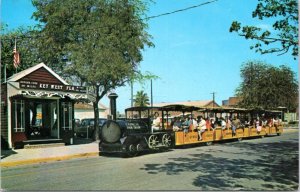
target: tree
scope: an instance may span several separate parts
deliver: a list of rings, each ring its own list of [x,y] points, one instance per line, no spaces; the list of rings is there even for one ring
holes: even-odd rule
[[[275,67],[271,65],[258,61],[249,61],[242,66],[241,71],[241,75],[242,81],[240,85],[236,91],[236,95],[241,98],[239,105],[242,107],[251,108],[275,109],[280,106],[286,107],[290,110],[294,110],[297,106],[298,90],[298,84],[295,78],[295,74],[289,67],[282,65],[279,67]]]
[[[149,98],[146,92],[145,94],[144,91],[138,91],[136,95],[135,96],[134,102],[134,106],[144,107],[149,105],[150,104],[149,102]]]
[[[241,23],[237,21],[233,21],[230,28],[230,32],[237,32],[241,36],[245,37],[245,39],[253,39],[259,41],[254,45],[249,48],[254,49],[262,54],[271,53],[275,52],[279,55],[285,54],[292,48],[292,55],[295,60],[298,55],[298,7],[297,0],[259,0],[258,4],[255,11],[253,11],[252,16],[254,18],[256,17],[261,20],[266,19],[273,18],[273,17],[277,19],[272,26],[274,30],[264,30],[260,27],[254,26],[245,26],[241,27]],[[271,48],[263,48],[263,45],[270,45],[271,43],[275,47]]]
[[[37,47],[37,43],[34,37],[37,35],[38,31],[34,30],[30,28],[19,28],[15,30],[11,31],[7,31],[7,26],[3,24],[1,26],[1,82],[4,82],[5,74],[6,72],[6,78],[8,78],[18,71],[18,72],[28,68],[40,62],[39,55]],[[13,61],[13,51],[15,44],[16,39],[17,50],[20,54],[20,58],[21,62],[17,70],[14,68]]]
[[[109,91],[126,84],[134,74],[138,72],[139,63],[142,59],[142,51],[144,47],[154,45],[150,42],[151,36],[146,32],[147,24],[141,18],[144,16],[147,9],[147,1],[137,0],[89,0],[83,1],[63,0],[53,0],[49,1],[39,0],[32,0],[37,10],[32,16],[41,23],[43,23],[41,31],[42,35],[41,40],[44,44],[49,46],[44,48],[43,52],[46,59],[52,65],[58,64],[64,73],[78,77],[84,85],[90,87],[90,89],[95,95],[95,101],[93,101],[95,120],[95,139],[99,140],[98,127],[97,129],[99,116],[98,109],[98,103],[102,97],[106,95]]]

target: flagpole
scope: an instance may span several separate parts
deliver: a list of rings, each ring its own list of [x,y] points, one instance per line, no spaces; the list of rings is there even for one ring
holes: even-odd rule
[[[6,64],[4,62],[4,70],[3,68],[4,72],[4,84],[6,81]]]
[[[16,49],[14,49],[17,53],[16,42],[16,37],[15,39],[15,47],[14,48]],[[16,74],[17,72],[17,66],[16,68]]]

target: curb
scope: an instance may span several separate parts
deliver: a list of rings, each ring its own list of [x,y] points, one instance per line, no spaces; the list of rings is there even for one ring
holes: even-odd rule
[[[99,156],[99,152],[91,152],[89,153],[85,153],[69,155],[56,157],[42,158],[33,159],[23,160],[16,161],[4,162],[0,162],[0,166],[3,167],[10,167],[24,165],[40,163],[42,163],[54,161],[60,161],[72,159],[77,158],[90,157],[94,157]]]

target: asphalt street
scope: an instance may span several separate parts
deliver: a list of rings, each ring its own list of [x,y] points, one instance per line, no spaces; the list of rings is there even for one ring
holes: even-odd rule
[[[112,155],[47,163],[6,168],[2,168],[1,173],[1,188],[7,190],[125,190],[202,190],[206,191],[213,190],[231,191],[236,190],[253,190],[257,191],[266,190],[274,190],[293,191],[298,190],[299,176],[299,151],[298,147],[299,139],[299,134],[297,129],[286,131],[282,136],[273,136],[269,137],[244,140],[240,142],[220,142],[210,146],[198,145],[198,146],[178,148],[165,152],[148,153],[134,158],[123,158],[117,155]]]

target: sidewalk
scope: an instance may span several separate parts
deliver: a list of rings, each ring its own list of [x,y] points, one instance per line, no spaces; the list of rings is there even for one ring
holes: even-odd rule
[[[46,162],[53,161],[58,161],[77,158],[90,157],[94,157],[99,156],[98,142],[94,142],[88,139],[75,139],[74,145],[59,146],[53,147],[40,148],[26,149],[2,150],[1,151],[1,158],[0,167],[10,167],[14,166],[30,164]]]

